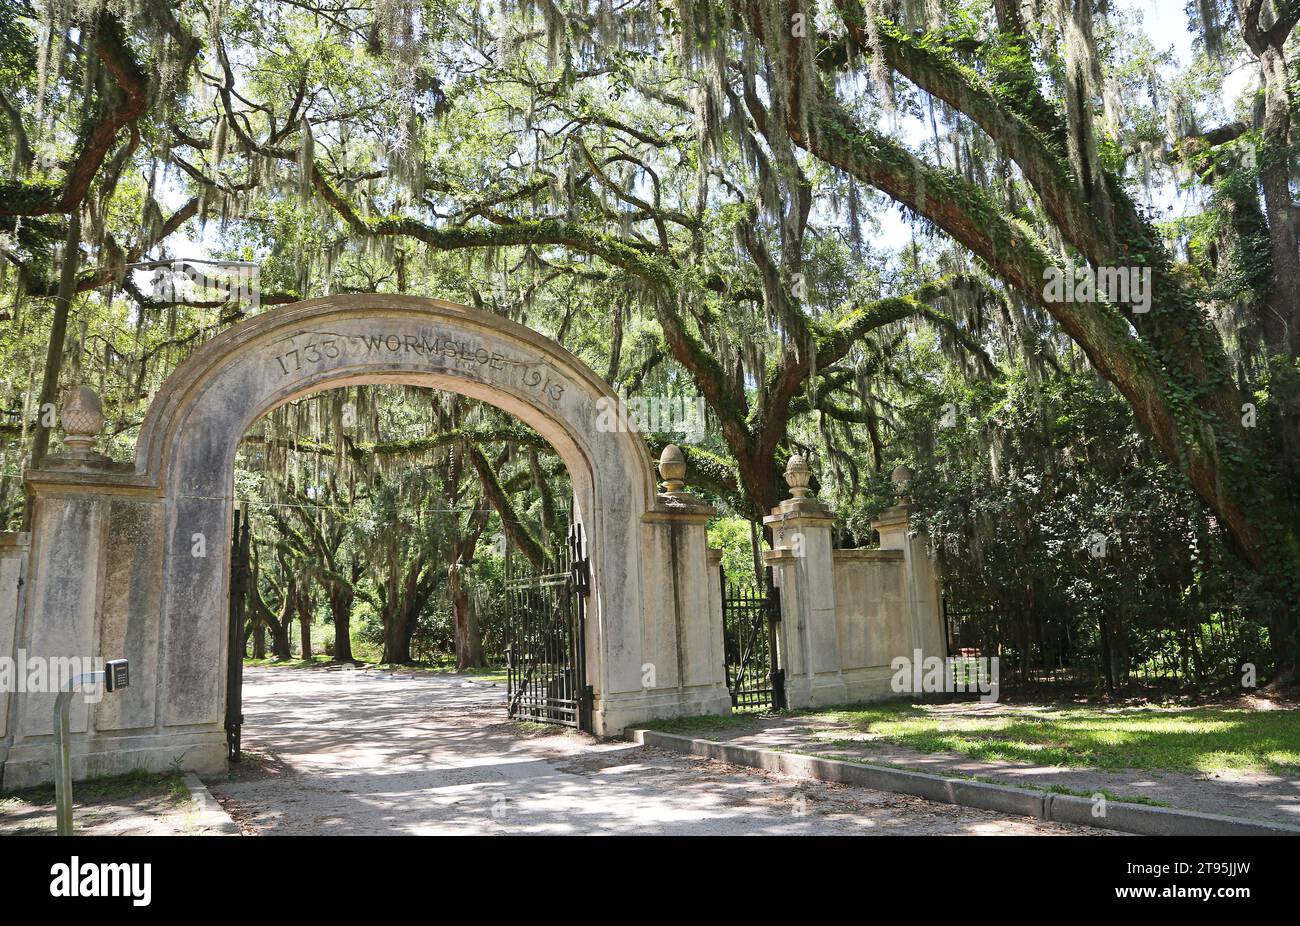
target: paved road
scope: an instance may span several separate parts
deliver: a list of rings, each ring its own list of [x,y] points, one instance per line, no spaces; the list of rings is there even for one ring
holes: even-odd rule
[[[616,741],[596,742],[575,733],[526,730],[504,719],[504,689],[456,676],[249,667],[245,671],[245,747],[249,757],[228,780],[209,781],[211,790],[246,832],[262,834],[824,834],[1083,834],[1095,831],[931,802],[908,796],[789,778]]]

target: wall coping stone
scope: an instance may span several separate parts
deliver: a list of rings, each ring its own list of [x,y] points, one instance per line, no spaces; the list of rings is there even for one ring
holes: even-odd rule
[[[879,513],[877,517],[870,522],[872,528],[878,530],[882,527],[892,527],[900,524],[907,525],[915,508],[909,504],[898,504],[885,509]]]
[[[846,562],[859,561],[875,561],[904,562],[905,556],[902,550],[889,550],[873,548],[852,548],[848,549],[836,549],[832,551],[833,560]]]
[[[642,517],[643,522],[671,521],[706,522],[717,514],[717,509],[695,496],[680,492],[674,493],[661,493],[656,495],[656,505],[645,512]]]

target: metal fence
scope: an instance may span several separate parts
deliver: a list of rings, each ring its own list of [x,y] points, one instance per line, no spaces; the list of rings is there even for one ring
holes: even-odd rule
[[[763,582],[757,585],[752,582],[732,583],[720,566],[724,626],[724,645],[727,681],[733,707],[739,710],[781,709],[785,707],[784,676],[779,663],[776,626],[780,619],[779,597],[773,586],[770,567],[765,572]]]
[[[573,524],[566,543],[554,551],[544,571],[522,564],[507,551],[506,606],[508,614],[507,681],[508,714],[512,718],[572,726],[589,732],[591,725],[591,691],[585,681],[585,598],[590,588],[585,538],[580,524]]]
[[[998,608],[958,606],[944,596],[944,614],[949,653],[955,656],[999,656],[1000,683],[1004,686],[1033,685],[1100,689],[1149,688],[1182,691],[1223,691],[1240,688],[1249,671],[1261,685],[1273,670],[1267,629],[1238,615],[1219,613],[1171,622],[1159,627],[1125,625],[1106,614],[1035,614]]]

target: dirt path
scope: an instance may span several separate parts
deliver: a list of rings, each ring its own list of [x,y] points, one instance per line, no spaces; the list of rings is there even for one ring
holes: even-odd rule
[[[245,745],[251,756],[229,779],[208,781],[212,792],[246,832],[264,834],[517,834],[1093,834],[1097,831],[935,803],[908,796],[792,779],[614,741],[598,743],[577,734],[525,730],[504,719],[504,689],[454,676],[379,674],[333,670],[250,668],[245,671]]]
[[[73,787],[75,834],[91,836],[189,836],[218,834],[185,787],[179,775],[139,775],[79,784]],[[27,835],[54,835],[56,831],[56,812],[53,787],[45,787],[0,795],[0,836]]]

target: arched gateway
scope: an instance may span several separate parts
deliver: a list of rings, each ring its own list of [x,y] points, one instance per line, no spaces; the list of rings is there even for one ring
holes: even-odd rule
[[[79,704],[73,720],[75,776],[100,775],[141,767],[219,770],[227,761],[222,718],[235,446],[249,427],[270,410],[306,393],[349,384],[399,382],[461,393],[510,411],[550,441],[567,465],[590,550],[592,589],[587,608],[587,680],[594,690],[592,721],[596,734],[615,735],[631,722],[664,715],[729,711],[716,570],[709,569],[704,524],[712,509],[681,493],[659,493],[644,442],[637,434],[602,429],[601,400],[615,400],[608,386],[577,357],[528,328],[489,313],[431,299],[385,295],[347,295],[286,305],[239,324],[208,342],[169,377],[142,424],[134,464],[119,464],[85,451],[52,456],[25,480],[34,504],[30,548],[13,643],[28,656],[128,657],[133,675],[131,688],[91,706]],[[0,731],[5,788],[48,778],[52,696],[26,695],[9,714],[13,729]]]

